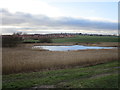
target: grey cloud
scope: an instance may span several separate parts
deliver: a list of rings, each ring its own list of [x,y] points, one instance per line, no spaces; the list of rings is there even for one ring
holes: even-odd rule
[[[23,26],[27,24],[29,27],[27,28],[37,27],[35,28],[44,29],[69,29],[67,30],[71,29],[75,29],[79,30],[81,29],[90,30],[94,29],[95,30],[117,30],[117,25],[118,27],[117,23],[104,21],[105,22],[101,21],[94,21],[86,19],[77,19],[70,17],[62,17],[56,18],[48,17],[44,15],[33,15],[25,13],[20,12],[14,13],[15,14],[9,12],[6,10],[2,9],[1,11],[0,9],[0,13],[2,13],[2,24],[5,25],[23,25]]]
[[[7,33],[13,33],[17,31],[17,29],[15,28],[3,28],[2,30],[2,34]]]

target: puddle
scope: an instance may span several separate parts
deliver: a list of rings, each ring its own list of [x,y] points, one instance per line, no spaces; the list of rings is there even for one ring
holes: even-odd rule
[[[72,45],[70,46],[33,46],[32,48],[36,49],[34,48],[38,49],[42,49],[52,51],[66,51],[77,50],[81,50],[94,49],[112,49],[116,47],[102,47],[94,46],[90,46],[76,45]]]

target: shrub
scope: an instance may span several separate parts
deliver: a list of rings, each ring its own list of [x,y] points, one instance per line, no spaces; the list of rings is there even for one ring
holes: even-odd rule
[[[16,35],[9,35],[7,36],[2,36],[2,47],[15,47],[22,42],[22,38]]]
[[[39,39],[40,43],[52,43],[52,40],[49,38],[41,38],[43,39]]]

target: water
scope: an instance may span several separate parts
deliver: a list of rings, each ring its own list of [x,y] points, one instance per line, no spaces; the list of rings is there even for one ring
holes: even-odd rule
[[[93,46],[89,46],[77,45],[73,45],[71,46],[34,46],[33,48],[43,49],[51,51],[64,51],[77,50],[81,50],[94,49],[113,49],[115,47],[103,47]]]

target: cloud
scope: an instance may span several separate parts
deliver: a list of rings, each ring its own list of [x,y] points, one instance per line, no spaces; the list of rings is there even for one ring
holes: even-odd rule
[[[1,11],[0,9],[0,14],[2,14],[2,25],[3,30],[7,30],[9,29],[8,33],[9,32],[13,32],[14,31],[16,30],[20,31],[20,30],[24,31],[31,30],[31,32],[35,32],[35,29],[38,33],[39,30],[78,30],[76,31],[80,30],[84,30],[88,31],[88,30],[90,31],[95,30],[96,32],[103,31],[107,31],[111,32],[116,30],[117,32],[117,22],[104,21],[100,20],[101,21],[97,20],[94,20],[82,18],[65,17],[50,17],[43,15],[34,15],[27,13],[18,12],[13,14],[14,13],[11,13],[4,9],[2,9]],[[13,28],[13,31],[12,30]]]
[[[119,0],[74,0],[74,2],[119,2]],[[52,2],[73,2],[73,0],[45,0],[43,1]]]
[[[61,16],[62,14],[60,10],[56,7],[50,5],[46,2],[39,0],[2,0],[0,4],[0,8],[10,9],[8,10],[12,13],[15,13],[19,11],[20,12],[28,13],[33,14],[42,14],[47,15],[53,17]]]

